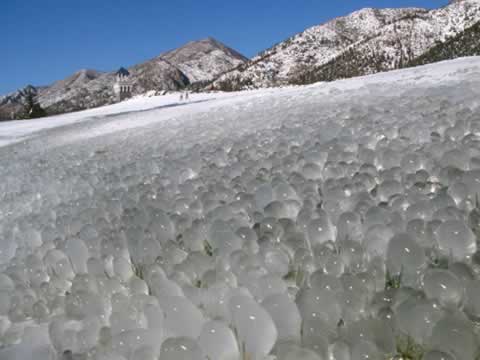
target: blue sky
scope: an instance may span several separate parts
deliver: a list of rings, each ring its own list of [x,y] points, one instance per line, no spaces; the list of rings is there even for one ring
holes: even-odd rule
[[[13,0],[2,2],[0,13],[0,32],[2,39],[0,62],[0,95],[29,84],[45,85],[65,77],[82,68],[89,68],[107,71],[114,70],[121,66],[128,66],[151,58],[164,51],[178,47],[189,41],[212,36],[249,57],[266,48],[306,28],[364,7],[402,7],[411,6],[432,8],[445,5],[448,0],[367,0],[341,0],[332,2],[324,0],[97,0]]]

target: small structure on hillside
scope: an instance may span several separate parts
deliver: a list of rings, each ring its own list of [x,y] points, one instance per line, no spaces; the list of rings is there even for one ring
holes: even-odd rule
[[[116,72],[116,81],[114,85],[114,91],[118,98],[118,101],[122,101],[131,97],[132,95],[132,84],[129,71],[122,67]]]

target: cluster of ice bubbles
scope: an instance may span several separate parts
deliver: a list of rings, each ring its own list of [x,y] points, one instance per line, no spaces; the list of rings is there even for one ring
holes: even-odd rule
[[[31,173],[51,176],[52,186],[22,205],[32,213],[0,225],[4,240],[13,239],[14,249],[3,249],[5,260],[0,278],[0,343],[3,347],[21,343],[26,324],[37,323],[47,327],[53,353],[60,359],[129,360],[344,360],[379,359],[472,360],[479,355],[480,287],[480,252],[477,245],[480,232],[480,119],[473,111],[459,110],[447,103],[427,119],[411,108],[409,121],[376,122],[388,113],[373,108],[355,114],[357,121],[339,120],[338,125],[305,121],[299,126],[281,126],[209,146],[202,145],[158,155],[153,147],[151,157],[124,152],[117,166],[105,167],[100,153],[49,174],[48,165]],[[15,189],[20,199],[23,190],[12,172],[0,189]],[[2,190],[5,214],[13,200]],[[408,114],[408,103],[396,105]]]

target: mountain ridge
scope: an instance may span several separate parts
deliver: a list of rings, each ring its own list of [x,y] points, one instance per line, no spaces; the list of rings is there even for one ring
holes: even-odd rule
[[[352,13],[309,28],[264,51],[242,66],[222,75],[213,82],[210,88],[218,90],[237,90],[296,84],[303,84],[319,81],[327,81],[347,77],[362,75],[399,68],[404,64],[421,55],[436,44],[460,33],[480,20],[480,2],[476,0],[463,0],[454,2],[442,7],[430,10],[419,8],[379,9],[365,8]]]
[[[133,95],[139,95],[151,90],[159,91],[184,89],[190,84],[201,81],[211,81],[216,76],[245,61],[245,57],[217,40],[210,37],[205,39],[190,42],[178,48],[163,53],[149,60],[128,67],[133,85]],[[0,97],[0,118],[11,118],[12,113],[17,114],[22,111],[23,103],[28,92],[32,92],[38,102],[50,114],[57,114],[95,107],[116,102],[113,86],[116,80],[114,72],[105,72],[89,69],[82,69],[61,80],[55,82],[48,86],[37,87],[29,85],[12,93]]]

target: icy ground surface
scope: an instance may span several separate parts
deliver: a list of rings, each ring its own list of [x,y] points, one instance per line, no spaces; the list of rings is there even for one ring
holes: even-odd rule
[[[480,205],[477,200],[480,189],[480,58],[468,58],[419,68],[314,86],[227,94],[194,95],[189,104],[179,104],[176,96],[132,100],[113,106],[48,119],[0,124],[0,293],[0,360],[92,359],[97,360],[342,360],[406,358],[433,360],[473,360],[479,355],[480,285]]]

